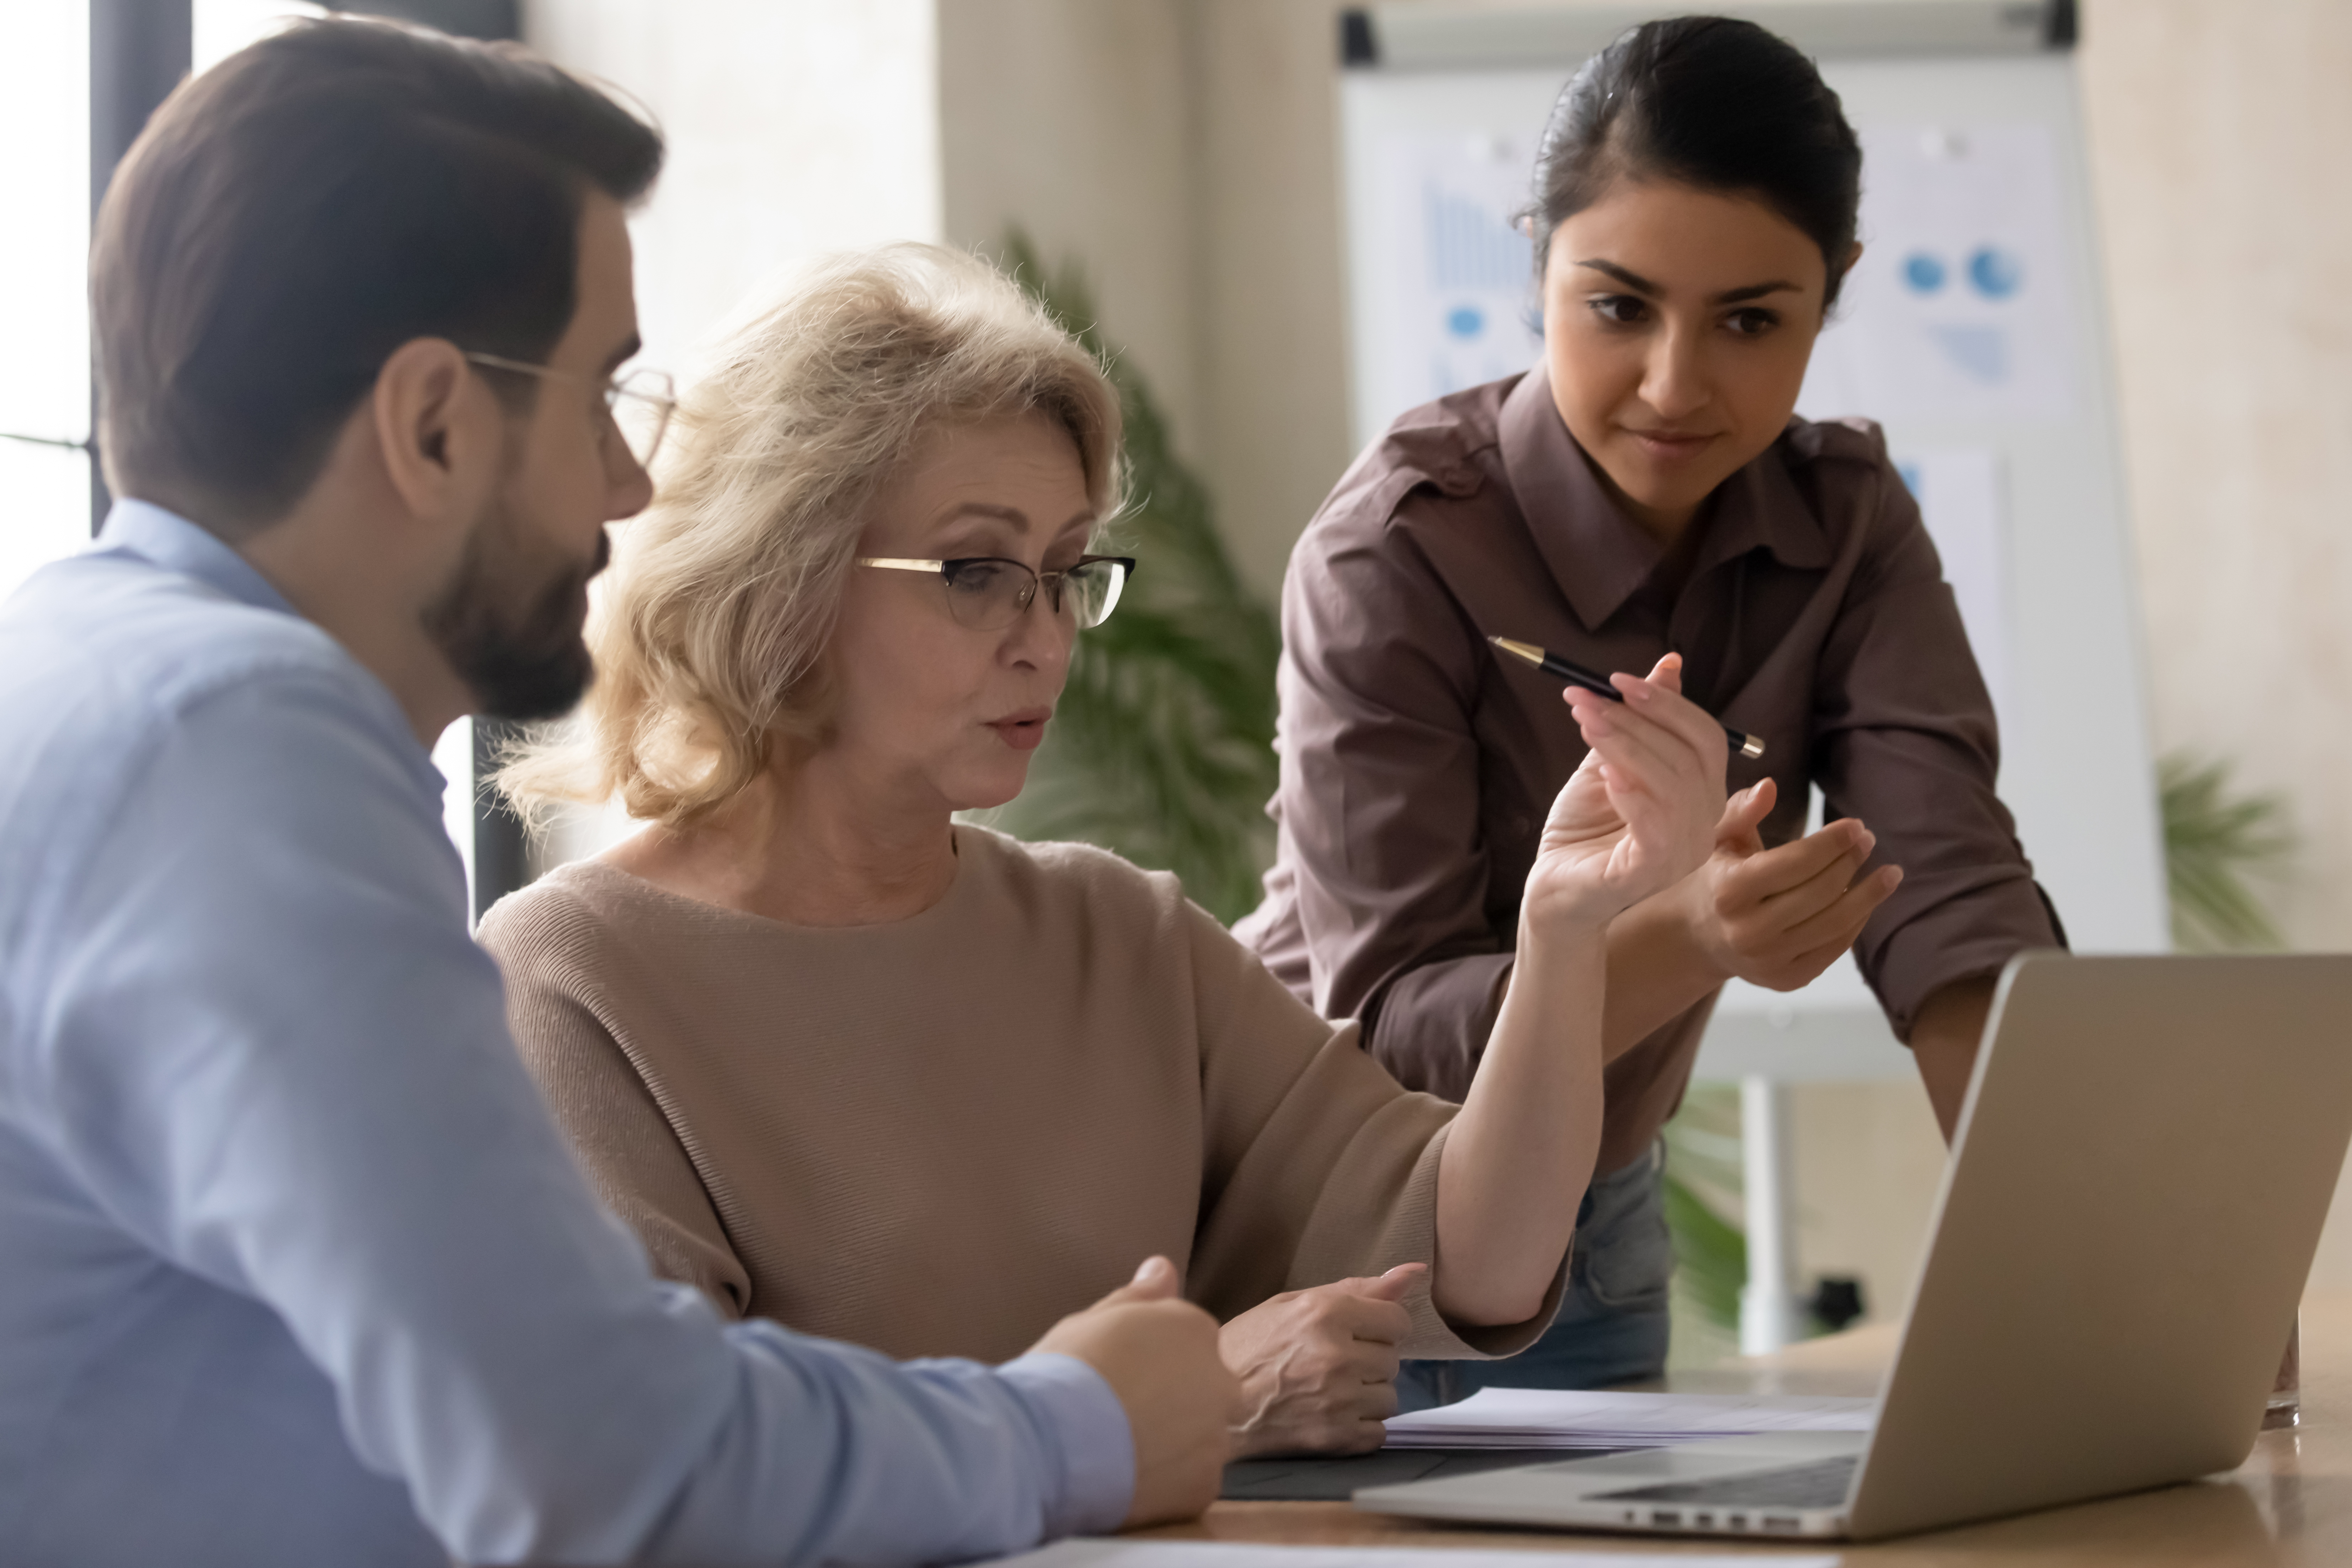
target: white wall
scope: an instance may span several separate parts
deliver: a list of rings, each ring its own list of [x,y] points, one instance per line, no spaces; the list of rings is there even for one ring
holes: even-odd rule
[[[698,0],[685,7],[633,0],[525,0],[523,34],[532,47],[563,66],[618,88],[650,110],[668,139],[667,164],[652,199],[632,220],[644,363],[687,377],[698,345],[763,282],[825,253],[893,240],[941,238],[940,134],[935,0]],[[615,804],[602,812],[561,815],[536,856],[543,868],[593,853],[635,829]]]
[[[2304,845],[2279,908],[2293,943],[2312,950],[2352,947],[2352,825],[2342,784],[2352,765],[2352,211],[2344,203],[2340,149],[2352,140],[2352,10],[2336,0],[2088,0],[2080,67],[2115,319],[2126,460],[2134,494],[2158,740],[2233,760],[2243,783],[2284,794]],[[2314,1274],[2315,1284],[2352,1289],[2352,1204],[2342,1186]]]
[[[691,5],[656,5],[645,0],[531,0],[525,5],[524,36],[550,58],[617,87],[650,108],[669,139],[669,163],[652,203],[633,221],[646,363],[684,368],[693,344],[763,278],[827,251],[900,238],[937,239],[941,230],[934,0],[695,0]]]
[[[10,302],[0,321],[0,430],[57,441],[80,440],[89,433],[90,401],[87,295],[89,78],[86,6],[31,8],[6,20],[11,49],[0,58],[0,140],[27,152],[16,160],[7,183],[7,243],[0,247],[0,290]],[[36,569],[80,547],[89,538],[89,461],[78,450],[0,439],[0,492],[8,498],[0,530],[0,596],[5,596]]]
[[[958,243],[991,243],[1015,221],[1038,237],[1049,260],[1079,258],[1095,282],[1107,334],[1126,347],[1170,409],[1181,450],[1199,466],[1216,500],[1225,535],[1247,577],[1270,596],[1277,590],[1289,546],[1350,457],[1345,425],[1345,367],[1333,113],[1338,6],[1318,0],[940,0],[940,67],[947,234]]]
[[[945,0],[939,10],[943,226],[949,242],[993,252],[1010,226],[1025,229],[1049,268],[1079,262],[1099,311],[1166,409],[1180,443],[1193,447],[1201,428],[1198,108],[1192,87],[1198,29],[1185,0]]]
[[[2345,204],[2341,150],[2352,137],[2352,9],[2339,1],[2091,0],[2081,68],[2116,321],[2126,455],[2135,494],[2158,740],[2236,760],[2245,782],[2290,795],[2305,850],[2281,907],[2297,946],[2340,949],[2352,944],[2352,827],[2339,783],[2352,767],[2352,210]]]
[[[1348,367],[1337,149],[1338,14],[1330,0],[1198,0],[1202,27],[1202,184],[1213,195],[1204,215],[1203,356],[1210,415],[1203,445],[1210,481],[1242,571],[1271,593],[1277,590],[1291,545],[1354,455],[1347,423]]]

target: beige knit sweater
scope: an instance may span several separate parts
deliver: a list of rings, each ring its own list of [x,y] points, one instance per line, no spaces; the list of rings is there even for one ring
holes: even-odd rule
[[[596,860],[570,865],[496,906],[479,933],[506,972],[513,1027],[525,1060],[604,1196],[642,1237],[659,1272],[697,1285],[729,1316],[756,1316],[904,1356],[1011,1357],[1160,1251],[1186,1268],[1186,1293],[1223,1320],[1280,1291],[1433,1258],[1438,1159],[1454,1106],[1404,1090],[1359,1047],[1356,1027],[1318,1019],[1164,875],[1081,846],[1032,846],[960,826],[956,880],[936,906],[904,922],[850,928],[797,928],[682,898]],[[1557,1309],[1559,1277],[1537,1318],[1517,1326],[1453,1331],[1417,1290],[1408,1354],[1508,1354],[1530,1342]]]

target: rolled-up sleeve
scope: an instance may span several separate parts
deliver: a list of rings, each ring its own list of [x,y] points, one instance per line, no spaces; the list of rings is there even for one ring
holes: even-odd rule
[[[1865,925],[1854,952],[1897,1035],[1906,1039],[1920,1009],[1934,994],[1953,983],[1991,975],[2019,951],[2062,944],[2008,812],[1995,790],[1999,747],[1993,710],[1948,585],[1915,501],[1889,466],[1881,466],[1868,550],[1823,648],[1816,690],[1816,775],[1831,816],[1861,817],[1877,836],[1876,860],[1903,867],[1904,882]]]

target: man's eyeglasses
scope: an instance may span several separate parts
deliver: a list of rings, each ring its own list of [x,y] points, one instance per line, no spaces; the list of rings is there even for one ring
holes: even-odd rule
[[[896,558],[858,558],[856,563],[864,567],[935,574],[943,581],[950,611],[958,623],[974,630],[1001,630],[1016,623],[1043,588],[1054,614],[1073,620],[1079,630],[1097,626],[1109,616],[1137,563],[1133,558],[1087,555],[1064,570],[1038,574],[1019,561],[990,557],[936,560]]]
[[[466,352],[464,357],[470,363],[488,368],[596,387],[600,390],[612,424],[640,467],[649,467],[658,449],[676,405],[674,384],[667,373],[641,369],[601,383],[591,377],[484,353]]]

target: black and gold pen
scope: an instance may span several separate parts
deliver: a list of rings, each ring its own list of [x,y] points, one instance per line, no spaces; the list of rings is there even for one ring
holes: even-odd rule
[[[1508,638],[1491,636],[1486,639],[1499,649],[1567,682],[1613,700],[1623,701],[1623,695],[1603,675],[1591,671],[1538,646]],[[1765,752],[1764,740],[1726,725],[1722,726],[1738,753],[1748,759],[1759,758]]]

